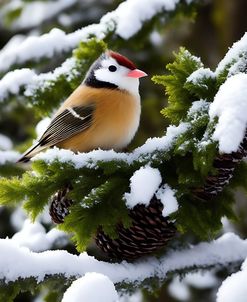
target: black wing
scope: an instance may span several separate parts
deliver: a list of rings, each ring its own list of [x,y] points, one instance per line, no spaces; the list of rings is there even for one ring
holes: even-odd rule
[[[70,108],[67,108],[55,117],[51,122],[47,129],[36,143],[27,150],[17,162],[24,162],[28,161],[31,157],[43,149],[47,147],[53,146],[64,140],[73,136],[78,133],[87,129],[91,126],[95,109],[95,104],[91,104],[86,106],[78,106]]]

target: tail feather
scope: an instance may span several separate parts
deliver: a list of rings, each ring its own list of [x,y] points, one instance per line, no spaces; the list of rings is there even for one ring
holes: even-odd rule
[[[20,158],[20,159],[17,160],[17,163],[21,163],[20,162],[24,163],[28,162],[31,158],[42,150],[46,148],[47,147],[44,147],[40,146],[40,142],[38,142],[36,143],[29,148],[26,152],[24,152]]]

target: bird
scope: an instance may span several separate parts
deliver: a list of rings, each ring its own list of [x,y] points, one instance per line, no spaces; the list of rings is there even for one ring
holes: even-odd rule
[[[107,50],[90,67],[83,81],[65,101],[60,107],[55,114],[46,130],[20,158],[17,162],[28,162],[33,156],[46,149],[54,146],[64,149],[68,149],[74,152],[88,152],[99,148],[105,150],[112,149],[117,151],[126,148],[133,138],[139,126],[141,110],[139,87],[139,79],[147,75],[144,71],[137,69],[135,64],[125,56],[111,50]]]

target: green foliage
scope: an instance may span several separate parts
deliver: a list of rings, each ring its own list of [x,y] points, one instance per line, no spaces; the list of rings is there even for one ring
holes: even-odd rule
[[[11,10],[7,11],[3,18],[4,23],[7,27],[12,25],[12,23],[16,21],[21,15],[23,10],[23,7],[21,6],[13,8]]]
[[[71,207],[71,213],[66,217],[65,222],[61,225],[61,229],[74,234],[74,240],[79,251],[85,250],[92,237],[96,234],[99,227],[102,227],[105,232],[112,237],[116,237],[116,233],[115,226],[121,222],[126,226],[130,226],[130,219],[128,215],[128,211],[122,198],[123,193],[128,189],[128,180],[123,178],[112,178],[100,186],[92,189],[90,193],[82,199],[82,200]]]
[[[221,219],[224,216],[232,220],[236,219],[235,215],[233,211],[232,206],[235,200],[233,194],[229,191],[225,189],[223,193],[219,195],[215,198],[206,202],[194,198],[190,195],[184,195],[180,200],[180,208],[177,214],[176,226],[181,233],[192,232],[200,238],[204,240],[210,240],[214,238],[219,232],[222,226]]]
[[[168,107],[161,110],[162,114],[169,118],[173,124],[179,124],[180,120],[185,118],[190,107],[192,102],[196,100],[186,88],[186,80],[194,71],[203,66],[200,59],[190,54],[189,51],[184,48],[180,48],[179,54],[175,54],[175,61],[167,65],[167,69],[171,72],[169,75],[154,76],[152,79],[155,83],[165,86],[166,93],[168,96]]]

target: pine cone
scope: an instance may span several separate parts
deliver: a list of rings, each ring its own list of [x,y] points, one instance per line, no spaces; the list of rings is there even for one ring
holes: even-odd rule
[[[161,202],[155,198],[153,198],[148,206],[142,205],[138,205],[128,212],[131,218],[133,223],[130,228],[126,228],[120,223],[115,227],[119,236],[118,238],[114,240],[104,233],[100,226],[96,235],[95,241],[99,248],[109,256],[119,260],[132,260],[156,251],[165,245],[176,233],[176,229],[174,225],[165,218],[162,215],[163,206]],[[68,192],[73,188],[67,187],[64,189],[59,191],[53,196],[50,208],[50,215],[53,222],[58,224],[63,223],[64,219],[69,213],[69,207],[72,205],[73,201],[67,197]]]
[[[73,201],[67,197],[67,195],[71,189],[71,188],[72,187],[68,186],[63,189],[58,191],[52,198],[52,201],[50,206],[49,213],[53,222],[57,224],[63,223],[64,222],[64,218],[70,213],[69,208],[73,203]]]
[[[214,161],[213,166],[216,168],[217,172],[215,175],[209,175],[206,179],[204,186],[199,188],[193,189],[194,196],[204,201],[210,200],[221,192],[222,192],[224,188],[229,182],[233,176],[234,171],[236,166],[247,154],[247,130],[245,136],[237,151],[230,154],[224,154],[218,155]]]
[[[102,228],[99,228],[95,241],[100,248],[112,258],[120,260],[133,260],[145,255],[147,255],[156,251],[165,246],[170,239],[176,235],[176,229],[173,223],[168,221],[168,217],[163,217],[162,212],[163,206],[161,202],[155,198],[153,198],[148,206],[142,205],[137,205],[128,213],[132,220],[132,226],[126,229],[122,224],[118,224],[117,227],[118,238],[113,240],[103,232]]]

